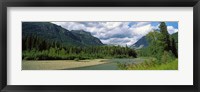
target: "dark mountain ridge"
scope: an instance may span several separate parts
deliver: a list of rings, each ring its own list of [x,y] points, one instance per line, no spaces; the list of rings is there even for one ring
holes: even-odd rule
[[[129,47],[134,48],[138,49],[143,48],[148,46],[148,42],[146,38],[146,36],[144,36],[138,40],[138,41]],[[174,33],[170,35],[172,39],[173,38],[175,40],[176,44],[177,47],[178,45],[178,32]]]
[[[48,41],[53,41],[61,43],[62,45],[69,46],[94,46],[103,45],[103,43],[97,38],[91,35],[90,33],[83,30],[74,30],[70,31],[66,29],[62,28],[62,27],[52,23],[48,22],[22,22],[22,38],[29,36],[35,35],[44,39]]]
[[[140,38],[137,42],[130,46],[132,48],[141,49],[139,48],[147,47],[148,46],[148,42],[146,38],[146,36],[142,36],[144,37]]]
[[[91,45],[95,45],[100,44],[98,45],[103,45],[103,43],[97,38],[93,36],[92,36],[90,32],[87,32],[83,30],[73,30],[70,32],[78,38],[78,39],[82,39],[80,41],[82,44],[89,45],[87,44]]]

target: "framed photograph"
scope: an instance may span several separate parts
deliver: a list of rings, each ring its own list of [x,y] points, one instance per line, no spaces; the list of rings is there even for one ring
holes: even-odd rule
[[[103,0],[99,1],[85,0],[32,0],[28,1],[22,0],[9,0],[5,1],[1,1],[0,8],[1,19],[0,46],[0,64],[1,66],[0,71],[1,75],[0,86],[2,92],[16,92],[49,91],[72,91],[76,92],[85,91],[110,91],[161,92],[199,92],[199,60],[198,56],[199,52],[198,48],[199,44],[199,13],[200,5],[199,0],[173,0],[169,1],[163,0]]]

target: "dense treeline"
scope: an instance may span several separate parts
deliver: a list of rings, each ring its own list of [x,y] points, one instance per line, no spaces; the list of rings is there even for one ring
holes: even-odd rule
[[[171,37],[167,30],[167,26],[166,26],[165,22],[161,22],[160,27],[159,25],[160,31],[158,32],[159,31],[154,31],[147,34],[147,38],[149,45],[147,48],[140,49],[138,52],[139,56],[146,57],[153,57],[157,59],[157,61],[159,64],[164,63],[171,61],[176,58],[178,57],[178,52],[176,44],[175,39]]]
[[[45,40],[42,38],[35,35],[29,35],[31,36],[24,37],[22,40],[22,49],[23,51],[28,50],[30,50],[34,49],[40,51],[47,50],[51,48],[51,47],[54,48],[59,48],[64,47],[58,42],[49,40]]]
[[[31,36],[25,37],[23,38],[22,43],[23,54],[22,58],[28,60],[48,60],[61,59],[72,60],[87,59],[106,58],[132,58],[136,57],[136,53],[135,50],[127,47],[115,46],[86,46],[88,47],[82,46],[63,46],[61,43],[52,41],[47,41],[39,37],[32,35]]]

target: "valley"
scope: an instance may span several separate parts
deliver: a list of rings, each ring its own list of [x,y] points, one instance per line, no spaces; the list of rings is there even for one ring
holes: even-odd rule
[[[26,60],[22,61],[22,70],[120,70],[120,67],[118,65],[119,63],[124,64],[138,64],[144,62],[146,60],[148,60],[148,58],[140,58],[130,59],[125,58],[123,59],[99,59],[83,60],[78,61],[72,60]]]
[[[112,32],[110,31],[115,29],[115,27],[112,28],[110,25],[106,26],[101,25],[97,26],[91,25],[84,21],[83,25],[88,25],[88,28],[75,30],[70,30],[59,25],[48,22],[22,22],[22,70],[171,70],[178,69],[178,32],[171,34],[168,33],[167,26],[165,22],[160,22],[158,26],[160,28],[155,30],[151,29],[148,33],[144,35],[136,34],[132,35],[134,32],[128,34],[126,30],[118,28],[118,29]],[[101,29],[94,31],[94,27],[101,28]],[[78,24],[73,26],[76,28],[80,26],[78,22]],[[139,35],[137,39],[133,37]],[[107,34],[103,34],[103,32],[107,32]],[[124,31],[123,33],[118,31]],[[96,31],[101,31],[99,33]],[[136,40],[136,42],[133,41]]]

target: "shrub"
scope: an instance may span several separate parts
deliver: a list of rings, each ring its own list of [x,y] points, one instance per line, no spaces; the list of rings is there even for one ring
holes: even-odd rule
[[[166,63],[170,62],[174,60],[174,57],[172,53],[170,52],[164,51],[164,52],[161,58],[161,62],[159,63]]]
[[[123,70],[127,70],[128,68],[126,64],[124,64],[117,62],[117,65],[119,69]]]

